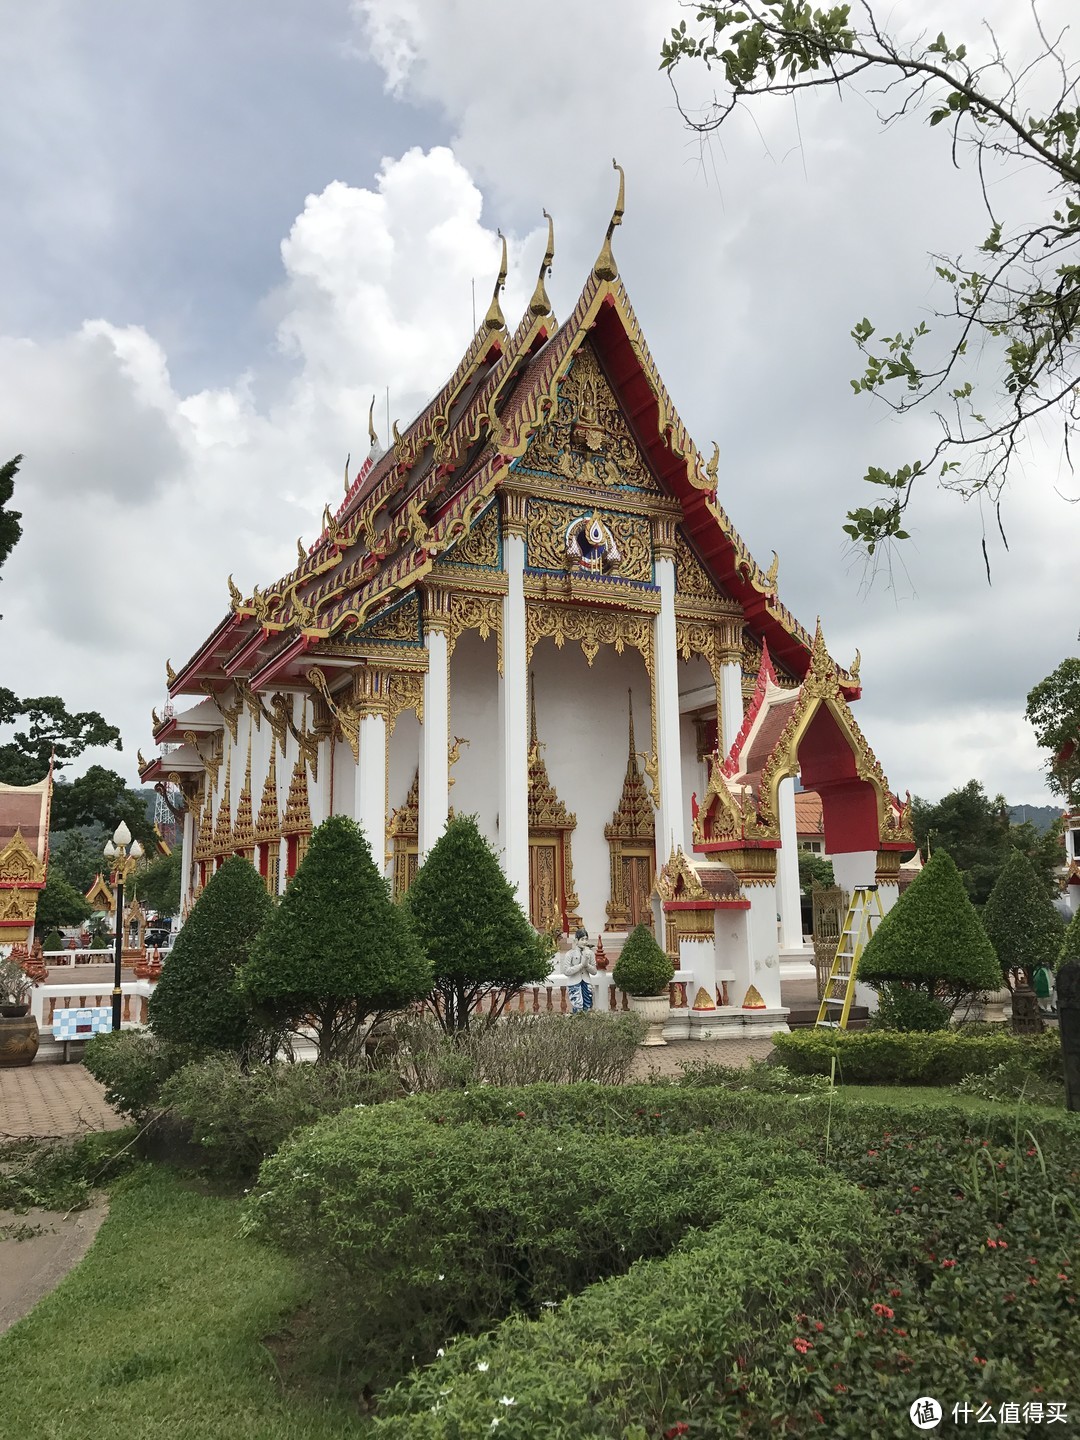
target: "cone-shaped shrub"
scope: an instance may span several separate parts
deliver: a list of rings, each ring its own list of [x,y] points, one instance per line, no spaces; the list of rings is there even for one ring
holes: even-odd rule
[[[1053,969],[1062,943],[1062,921],[1042,886],[1027,855],[1016,850],[999,874],[982,913],[983,923],[1004,972],[1015,980],[1023,976],[1027,984],[1032,984],[1035,970],[1044,964]]]
[[[252,946],[273,909],[263,881],[247,860],[236,856],[225,861],[200,894],[165,961],[159,981],[150,1000],[149,1017],[152,1029],[161,1039],[212,1049],[242,1049],[253,1036],[254,1027],[248,1006],[237,985],[237,970],[248,961]]]
[[[659,945],[647,925],[639,924],[629,936],[614,966],[612,977],[616,986],[632,997],[655,997],[665,993],[674,973],[672,961]]]
[[[407,892],[405,903],[435,976],[427,1003],[447,1031],[468,1029],[470,1015],[485,997],[494,996],[496,1015],[524,985],[542,983],[552,968],[543,943],[522,911],[491,847],[480,833],[474,816],[460,816],[450,820]]]
[[[955,998],[968,993],[1001,988],[1004,979],[994,949],[972,904],[955,863],[946,852],[939,849],[877,927],[859,962],[858,979],[867,983],[902,982],[944,998]]]
[[[1057,962],[1057,968],[1069,961],[1080,961],[1080,910],[1078,910],[1065,929],[1064,936]]]
[[[423,998],[431,988],[431,972],[402,909],[392,903],[386,882],[376,868],[365,836],[351,819],[335,815],[314,831],[304,860],[262,932],[241,977],[242,987],[266,1022],[295,1028],[308,1023],[317,1034],[320,1060],[354,1059],[359,1030],[370,1016],[395,1011]]]

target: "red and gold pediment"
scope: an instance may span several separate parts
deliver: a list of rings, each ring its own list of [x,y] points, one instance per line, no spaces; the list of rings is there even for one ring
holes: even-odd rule
[[[0,885],[35,886],[45,884],[46,866],[31,849],[24,838],[20,827],[16,829],[13,836],[0,852]]]

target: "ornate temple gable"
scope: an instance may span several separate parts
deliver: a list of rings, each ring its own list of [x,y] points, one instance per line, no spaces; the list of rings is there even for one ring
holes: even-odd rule
[[[400,603],[390,607],[376,618],[350,635],[349,640],[359,644],[367,643],[418,646],[423,644],[419,595],[413,594]]]
[[[45,882],[45,865],[34,853],[27,844],[20,829],[16,828],[14,834],[0,853],[0,885],[36,886]]]
[[[675,549],[676,601],[709,604],[717,599],[730,600],[730,596],[710,575],[686,540],[680,526],[676,531]]]
[[[828,654],[819,620],[812,650],[810,671],[795,691],[779,687],[766,644],[753,697],[728,757],[714,756],[707,791],[700,807],[694,805],[694,843],[708,841],[776,843],[780,837],[778,792],[782,779],[800,772],[799,748],[820,712],[826,710],[849,745],[853,760],[850,777],[834,763],[835,777],[830,784],[858,781],[870,784],[876,799],[878,844],[889,849],[910,838],[911,811],[893,796],[879,764],[858,727],[845,696],[840,670]]]
[[[95,910],[111,913],[115,910],[115,896],[111,887],[105,880],[102,874],[98,872],[93,883],[85,896],[86,901]]]
[[[647,517],[597,509],[588,504],[564,504],[550,500],[529,498],[526,505],[526,563],[529,569],[565,574],[572,571],[598,578],[610,575],[624,581],[638,581],[652,586],[653,578],[651,525]],[[588,547],[596,554],[595,560],[582,558]]]

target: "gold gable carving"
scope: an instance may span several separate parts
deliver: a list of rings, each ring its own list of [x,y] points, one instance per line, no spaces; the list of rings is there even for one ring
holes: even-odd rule
[[[622,485],[658,493],[660,488],[644,460],[590,344],[581,346],[559,388],[553,415],[532,438],[522,458],[522,467],[553,475],[570,486],[592,489],[608,489]]]
[[[526,531],[528,564],[531,569],[567,571],[573,567],[566,546],[566,531],[574,520],[589,512],[581,507],[542,500],[530,499],[527,505]],[[599,518],[612,533],[619,551],[619,559],[612,565],[612,573],[621,578],[648,582],[652,580],[652,559],[651,526],[646,517],[597,511]]]
[[[480,518],[465,535],[443,554],[442,559],[457,564],[485,568],[499,568],[500,562],[498,515],[498,506],[492,503],[483,513]]]
[[[0,889],[0,922],[31,923],[34,918],[39,893],[38,889],[15,889]]]
[[[45,867],[30,848],[22,834],[21,828],[17,828],[11,839],[0,854],[0,883],[22,883],[39,884],[45,881]]]
[[[262,793],[259,813],[254,829],[254,838],[257,844],[272,844],[280,838],[280,819],[278,809],[276,766],[276,745],[272,742],[270,746],[269,766]]]
[[[711,601],[717,598],[728,598],[716,584],[693,552],[680,531],[676,529],[675,548],[676,594],[681,598]]]
[[[420,643],[420,621],[419,598],[414,595],[388,613],[375,619],[356,637],[358,641],[403,642]]]

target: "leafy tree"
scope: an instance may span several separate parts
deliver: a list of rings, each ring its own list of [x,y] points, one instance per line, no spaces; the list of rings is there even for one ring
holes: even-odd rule
[[[1054,872],[1060,861],[1060,843],[1057,831],[1042,835],[1032,823],[1010,825],[1009,810],[1003,796],[988,797],[979,781],[971,780],[933,804],[916,796],[912,806],[915,839],[921,850],[933,853],[940,846],[947,849],[959,869],[970,897],[976,905],[985,905],[996,880],[1016,849],[1022,851],[1031,861],[1048,896],[1056,893]]]
[[[480,833],[474,816],[452,818],[417,874],[404,901],[434,974],[434,984],[426,1002],[447,1033],[468,1030],[471,1013],[486,996],[496,999],[495,1019],[507,1002],[527,984],[541,983],[550,972],[550,955],[523,913],[493,851]]]
[[[145,796],[129,788],[122,776],[99,765],[92,765],[79,777],[69,782],[61,776],[54,787],[52,807],[52,827],[60,832],[79,826],[98,826],[103,834],[110,835],[123,820],[148,853],[153,850],[155,839]]]
[[[394,905],[362,832],[348,817],[332,816],[314,831],[306,855],[279,905],[272,913],[240,975],[241,986],[261,1014],[276,1025],[311,1026],[317,1035],[320,1061],[354,1059],[360,1030],[371,1017],[396,1010],[423,999],[431,989],[432,973],[402,908]]]
[[[834,872],[832,862],[811,851],[799,848],[798,855],[799,889],[803,895],[810,895],[815,884],[825,888],[832,887],[835,883]]]
[[[1047,677],[1034,686],[1027,696],[1026,717],[1034,729],[1038,745],[1050,752],[1047,762],[1048,784],[1051,791],[1062,796],[1070,808],[1080,805],[1080,658],[1071,657],[1066,659]]]
[[[255,1030],[248,1005],[237,982],[238,971],[247,963],[255,941],[269,918],[273,904],[259,875],[245,858],[231,857],[219,868],[202,891],[165,962],[150,1002],[149,1015],[152,1030],[163,1039],[214,1049],[242,1049],[253,1039]]]
[[[723,89],[704,118],[683,117],[698,132],[716,131],[742,105],[763,95],[792,97],[809,88],[843,90],[880,80],[878,118],[885,125],[921,110],[949,141],[955,165],[966,147],[980,180],[989,231],[970,259],[936,255],[937,274],[951,292],[947,307],[937,315],[948,323],[938,355],[923,359],[930,330],[923,322],[875,340],[875,327],[864,317],[851,332],[867,362],[853,389],[880,395],[900,414],[927,401],[936,406],[938,443],[894,472],[871,465],[865,477],[884,501],[849,512],[845,532],[871,554],[883,542],[907,539],[903,518],[917,481],[929,473],[967,497],[983,492],[996,501],[1028,428],[1051,419],[1061,427],[1066,455],[1079,418],[1080,300],[1080,93],[1077,66],[1066,60],[1061,39],[1048,40],[1033,4],[1030,36],[1036,57],[1014,70],[991,28],[983,22],[981,52],[924,31],[910,44],[896,38],[881,10],[865,2],[852,19],[850,4],[815,9],[811,0],[704,0],[694,6],[699,29],[691,30],[683,20],[662,47],[662,67],[671,74],[682,61],[696,60],[722,75]],[[1000,174],[1025,168],[1045,186],[1040,200],[1033,185],[1019,192],[1027,209],[1011,216],[1005,209],[1013,193],[993,184]],[[986,342],[996,360],[980,377],[978,364]],[[1041,112],[1028,110],[1029,96],[1040,93],[1048,97]],[[996,374],[996,394],[984,395],[985,373]]]
[[[92,910],[82,894],[69,883],[62,874],[49,866],[45,885],[39,895],[34,928],[45,930],[78,924],[91,916]]]
[[[50,869],[55,869],[78,891],[85,895],[99,873],[103,873],[107,865],[103,852],[104,836],[96,830],[74,828],[57,833],[50,833]]]
[[[9,689],[0,686],[0,726],[12,726],[24,721],[27,728],[15,732],[0,748],[0,780],[13,785],[25,785],[38,782],[47,774],[51,757],[55,755],[54,770],[58,772],[90,746],[112,746],[121,749],[120,732],[95,712],[69,713],[60,697],[40,697],[21,700]]]
[[[946,851],[938,850],[880,923],[861,956],[858,979],[875,986],[885,982],[902,983],[936,997],[954,1001],[966,994],[999,988],[1003,982],[1002,971],[992,945],[967,894],[955,863]]]
[[[1078,910],[1066,927],[1057,961],[1058,968],[1068,961],[1080,961],[1080,910]]]
[[[173,915],[179,912],[182,856],[178,849],[168,855],[152,860],[136,877],[136,893],[144,909],[154,910],[163,915]]]
[[[14,480],[23,456],[17,455],[11,460],[0,466],[0,570],[22,534],[21,513],[7,508],[14,491]]]
[[[616,986],[632,997],[652,997],[665,995],[674,974],[674,967],[670,958],[660,947],[649,927],[640,923],[626,940],[611,973]]]
[[[998,877],[982,913],[982,920],[1011,988],[1022,978],[1028,985],[1032,985],[1035,970],[1044,964],[1053,967],[1062,943],[1063,922],[1045,892],[1028,857],[1015,850]]]

